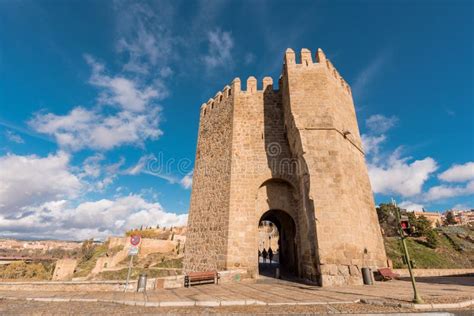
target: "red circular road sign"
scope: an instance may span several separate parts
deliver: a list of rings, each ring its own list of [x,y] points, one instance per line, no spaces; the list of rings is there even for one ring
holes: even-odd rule
[[[132,235],[130,239],[130,243],[134,246],[135,246],[139,245],[141,240],[141,236],[139,235]]]

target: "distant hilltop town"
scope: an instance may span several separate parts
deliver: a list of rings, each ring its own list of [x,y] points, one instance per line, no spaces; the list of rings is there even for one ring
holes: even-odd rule
[[[427,218],[431,223],[433,228],[435,227],[451,225],[466,225],[474,222],[474,209],[462,210],[457,210],[451,209],[443,212],[431,211],[413,211],[414,215],[417,217],[423,216]],[[412,210],[402,208],[401,211],[411,212]]]

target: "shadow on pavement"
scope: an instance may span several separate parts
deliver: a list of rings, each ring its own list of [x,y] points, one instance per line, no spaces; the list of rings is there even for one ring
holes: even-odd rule
[[[464,275],[457,275],[455,276],[432,277],[416,277],[416,282],[420,283],[441,284],[448,284],[461,285],[474,286],[474,276]],[[405,281],[410,281],[410,277],[402,277],[398,279],[400,280]]]

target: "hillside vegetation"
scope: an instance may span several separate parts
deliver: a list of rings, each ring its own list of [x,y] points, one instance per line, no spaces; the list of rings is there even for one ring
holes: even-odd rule
[[[411,259],[415,262],[415,268],[441,268],[445,269],[466,268],[474,268],[474,228],[466,226],[447,226],[438,228],[434,230],[437,236],[438,243],[436,248],[431,247],[426,243],[426,238],[420,237],[413,238],[409,236],[406,240]],[[396,237],[384,237],[387,256],[392,260],[394,268],[407,268],[402,260],[403,254],[400,238]]]

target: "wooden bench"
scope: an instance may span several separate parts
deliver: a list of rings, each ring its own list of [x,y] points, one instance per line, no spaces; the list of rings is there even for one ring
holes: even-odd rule
[[[400,275],[396,273],[395,273],[389,268],[382,268],[377,270],[381,277],[383,281],[386,281],[396,279],[400,277]]]
[[[214,283],[218,284],[219,274],[215,271],[207,271],[203,272],[190,272],[185,275],[184,286],[186,287],[190,287],[191,285],[209,283]]]

